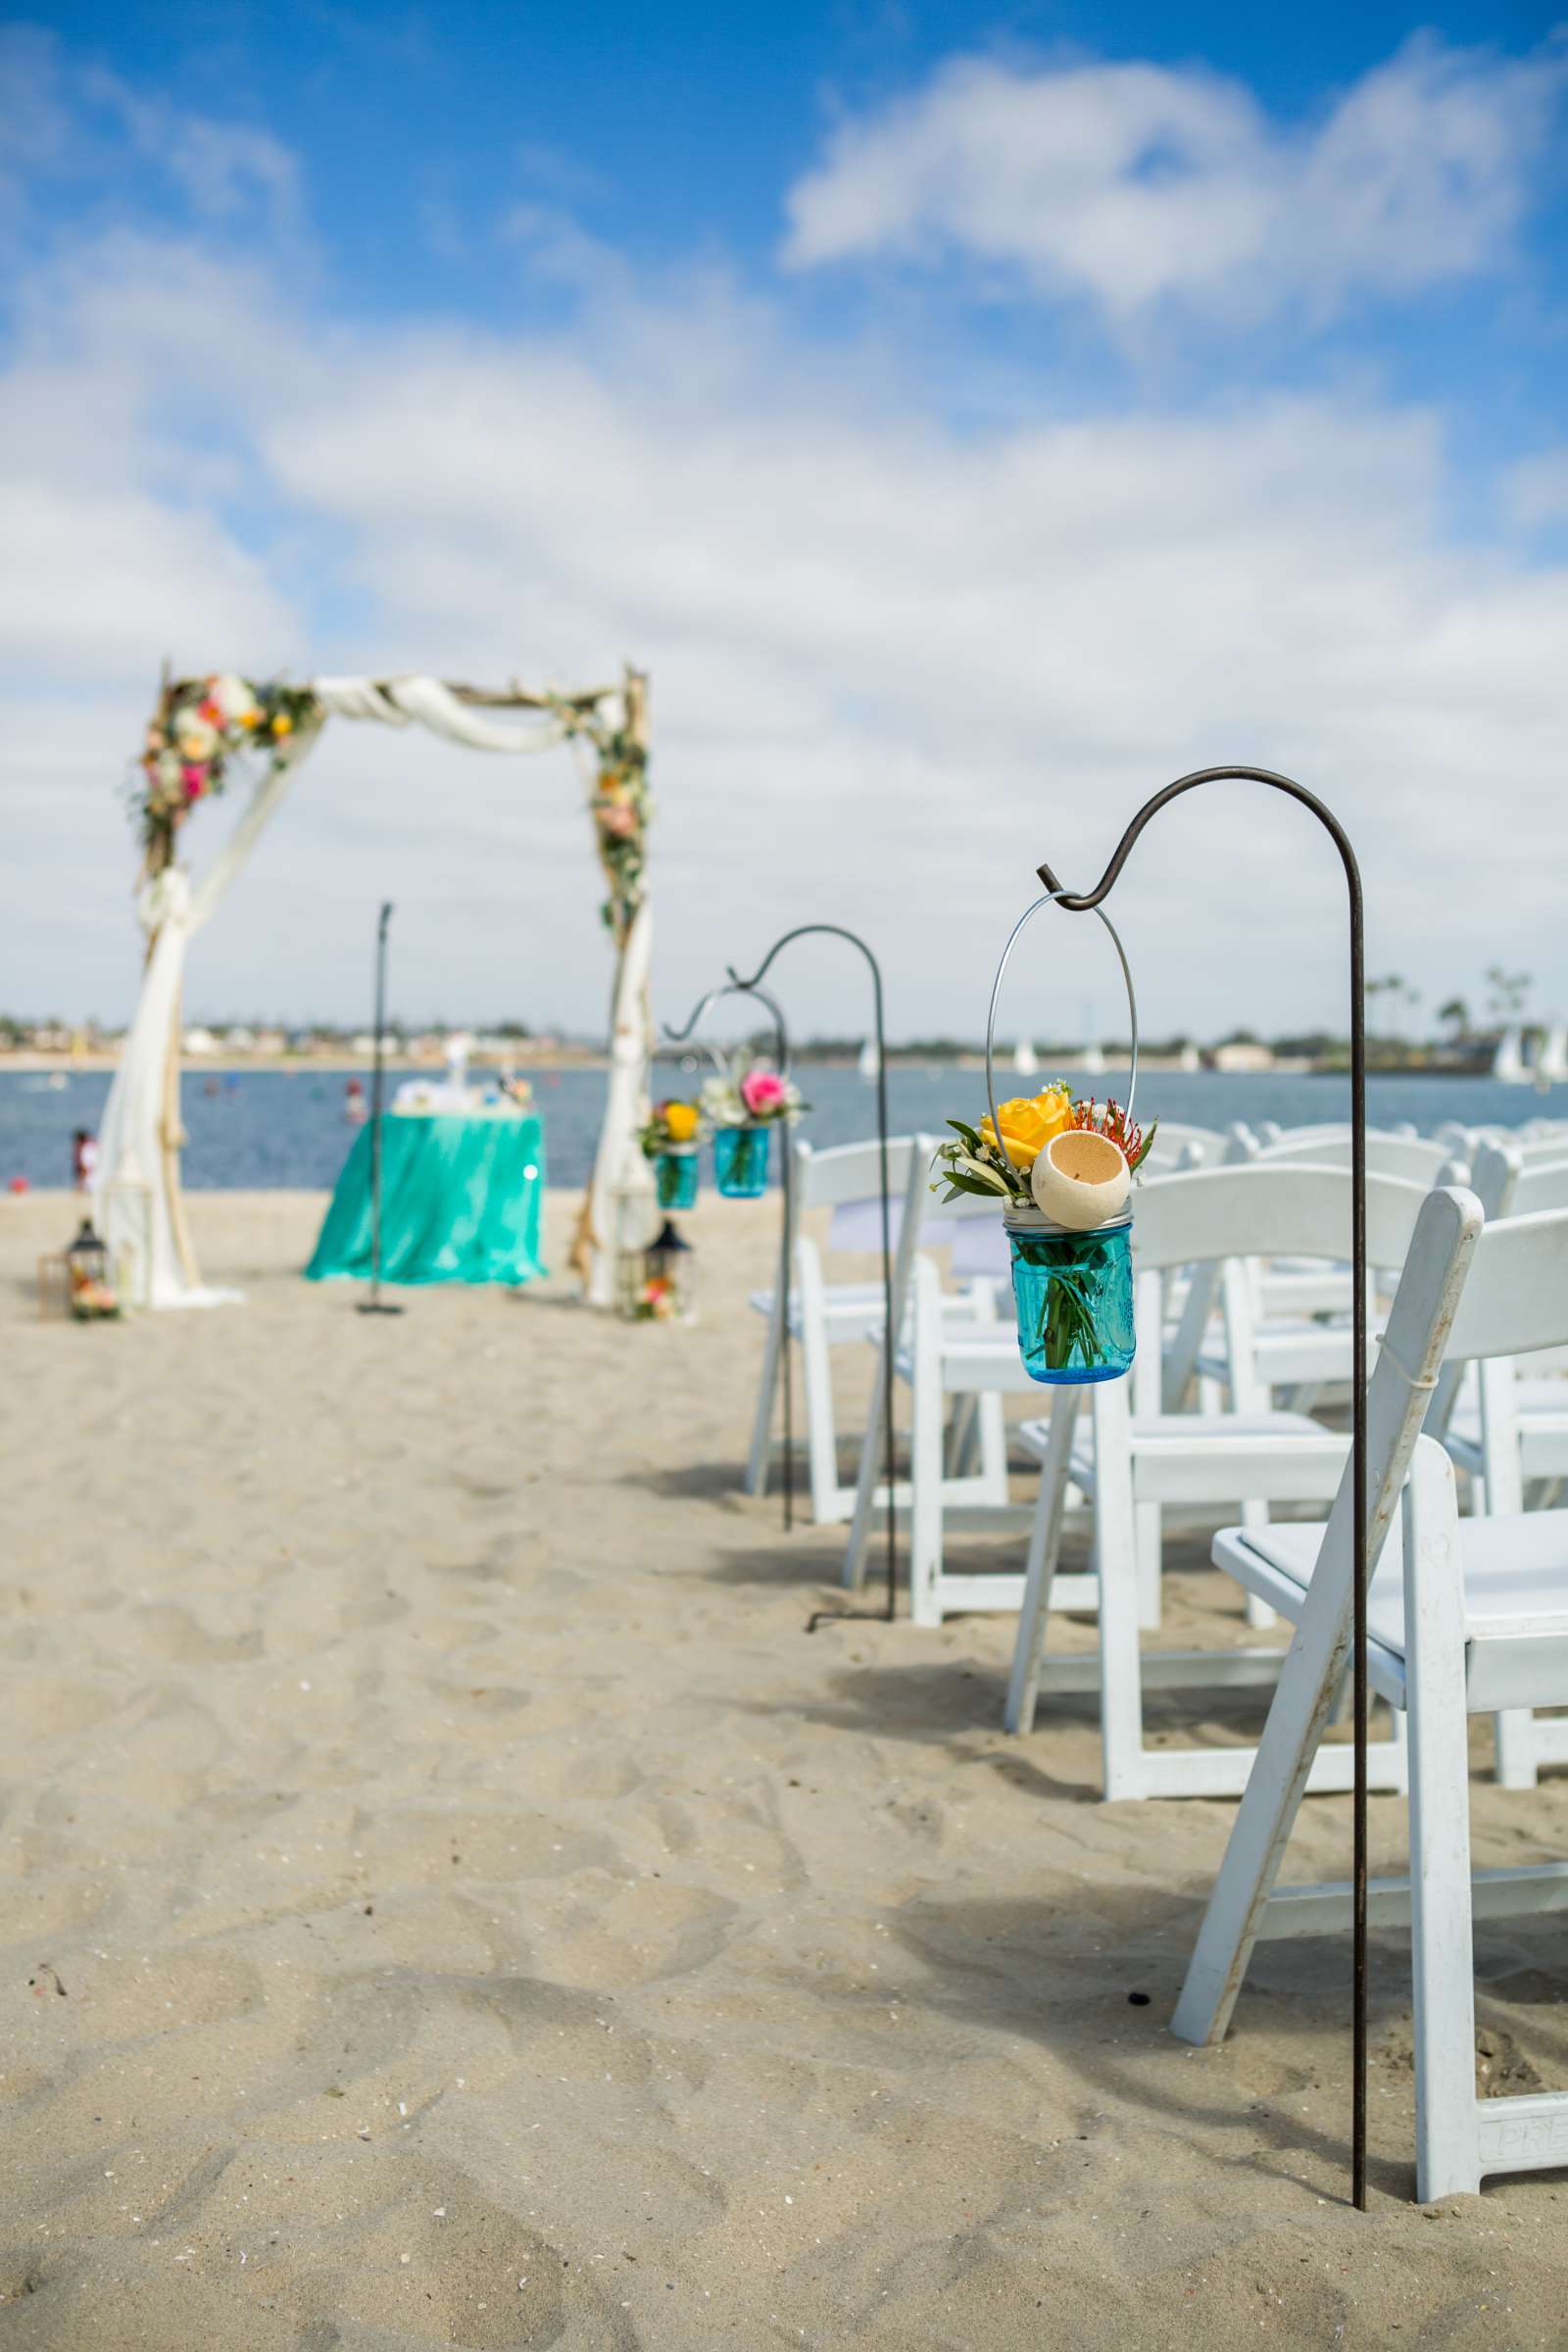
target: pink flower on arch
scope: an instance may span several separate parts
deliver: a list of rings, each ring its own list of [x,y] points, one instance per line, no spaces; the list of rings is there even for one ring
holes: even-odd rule
[[[779,1110],[786,1101],[785,1083],[775,1072],[755,1068],[742,1082],[740,1091],[743,1102],[754,1117],[764,1117]]]
[[[181,772],[187,802],[193,803],[203,797],[208,785],[208,771],[204,765],[192,763],[184,766]]]

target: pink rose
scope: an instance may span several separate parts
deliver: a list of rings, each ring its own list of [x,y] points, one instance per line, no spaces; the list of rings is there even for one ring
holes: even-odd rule
[[[612,806],[601,808],[600,819],[603,830],[612,837],[624,838],[631,836],[636,830],[636,815],[632,808],[622,806]]]
[[[187,802],[195,802],[203,796],[207,788],[208,778],[205,766],[187,763],[182,769],[182,778]]]
[[[745,1105],[754,1117],[764,1117],[779,1110],[787,1098],[784,1082],[777,1074],[766,1070],[752,1070],[742,1082],[740,1092]]]

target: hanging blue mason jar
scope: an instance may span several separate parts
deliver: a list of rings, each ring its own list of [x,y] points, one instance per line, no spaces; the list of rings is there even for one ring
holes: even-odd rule
[[[1004,1214],[1011,1253],[1011,1271],[1020,1355],[1029,1378],[1046,1385],[1083,1385],[1119,1377],[1130,1369],[1135,1351],[1131,1218],[1086,1231],[1071,1231],[1049,1222],[1039,1211],[1009,1206]]]
[[[766,1191],[770,1152],[770,1129],[766,1124],[750,1123],[716,1127],[713,1136],[714,1166],[717,1189],[722,1196],[733,1199],[759,1198]]]
[[[658,1152],[655,1158],[656,1193],[659,1205],[666,1209],[689,1209],[696,1204],[699,1185],[699,1160],[697,1145],[669,1146]]]

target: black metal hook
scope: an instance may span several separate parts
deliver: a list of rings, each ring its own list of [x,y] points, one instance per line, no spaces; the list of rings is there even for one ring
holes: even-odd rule
[[[1354,1585],[1352,1606],[1354,1753],[1352,1898],[1352,2197],[1356,2209],[1366,2211],[1367,2053],[1367,1770],[1368,1703],[1366,1594],[1367,1407],[1366,1121],[1363,893],[1357,860],[1347,832],[1327,806],[1309,790],[1283,774],[1251,766],[1226,765],[1192,771],[1155,794],[1131,819],[1095,889],[1079,896],[1065,893],[1053,869],[1043,861],[1036,869],[1042,883],[1067,911],[1094,911],[1114,886],[1138,838],[1158,810],[1196,787],[1216,780],[1257,781],[1304,805],[1331,835],[1341,858],[1348,893],[1352,1147],[1352,1459]]]
[[[752,991],[764,978],[776,956],[796,940],[812,935],[839,937],[860,953],[870,972],[877,1052],[876,1093],[879,1153],[884,1338],[882,1359],[886,1505],[886,1621],[895,1620],[897,1607],[897,1564],[895,1476],[893,1293],[884,991],[880,962],[864,939],[840,923],[816,922],[795,926],[773,944],[749,981],[743,981],[732,964],[726,968],[731,984]],[[874,1621],[865,1611],[818,1610],[809,1617],[806,1631],[812,1632],[823,1622]]]
[[[793,1405],[789,1336],[791,1297],[794,1184],[793,1155],[786,1134],[782,1156],[783,1232],[780,1250],[779,1297],[783,1338],[781,1350],[784,1420],[782,1486],[783,1523],[786,1534],[793,1531]],[[773,1024],[776,1059],[781,1076],[790,1068],[788,1033],[782,1009],[773,996],[756,983],[736,979],[732,970],[726,983],[703,994],[683,1027],[662,1024],[664,1036],[672,1045],[688,1041],[710,1006],[728,996],[752,997],[765,1008]]]

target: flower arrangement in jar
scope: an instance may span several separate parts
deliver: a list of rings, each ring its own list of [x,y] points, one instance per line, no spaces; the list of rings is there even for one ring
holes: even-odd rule
[[[764,1192],[768,1179],[772,1127],[795,1123],[808,1107],[792,1080],[761,1064],[755,1064],[738,1081],[731,1073],[710,1079],[703,1089],[703,1110],[712,1129],[715,1175],[718,1192],[728,1198],[758,1198]]]
[[[1008,1234],[1020,1353],[1029,1376],[1044,1383],[1086,1383],[1116,1377],[1130,1368],[1135,1347],[1130,1245],[1132,1189],[1152,1143],[1158,1121],[1142,1131],[1113,1100],[1075,1099],[1067,1083],[1056,1080],[1032,1097],[1004,1102],[976,1128],[950,1118],[956,1139],[936,1153],[934,1190],[949,1201],[962,1194],[996,1200]]]
[[[696,1204],[698,1190],[698,1154],[704,1127],[703,1114],[698,1104],[671,1098],[658,1102],[640,1134],[641,1151],[654,1164],[657,1200],[662,1209],[689,1208]]]

